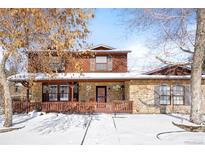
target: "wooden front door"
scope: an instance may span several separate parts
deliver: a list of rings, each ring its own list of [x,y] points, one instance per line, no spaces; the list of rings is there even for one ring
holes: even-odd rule
[[[96,98],[97,102],[106,102],[107,94],[106,86],[96,86]]]

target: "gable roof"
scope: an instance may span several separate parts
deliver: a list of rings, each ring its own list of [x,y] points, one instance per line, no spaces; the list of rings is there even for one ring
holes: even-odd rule
[[[118,49],[114,48],[107,45],[101,44],[94,46],[88,50],[92,51],[90,52],[103,53],[111,53],[109,52],[116,53],[130,53],[131,51],[132,50]]]
[[[172,65],[166,65],[164,66],[150,71],[143,73],[146,75],[154,75],[158,74],[165,75],[174,75],[172,74],[177,75],[186,75],[191,74],[191,68],[186,66]],[[181,70],[179,71],[181,71],[179,74],[175,71],[177,71]]]

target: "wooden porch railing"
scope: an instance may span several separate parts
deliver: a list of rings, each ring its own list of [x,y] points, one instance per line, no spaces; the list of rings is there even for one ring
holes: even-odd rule
[[[94,102],[41,102],[30,103],[24,102],[13,102],[13,112],[19,113],[28,112],[33,111],[31,110],[36,110],[44,112],[58,112],[67,113],[65,112],[72,113],[92,113],[96,112],[109,113],[132,113],[132,101],[117,101],[113,102],[108,102],[104,103]]]

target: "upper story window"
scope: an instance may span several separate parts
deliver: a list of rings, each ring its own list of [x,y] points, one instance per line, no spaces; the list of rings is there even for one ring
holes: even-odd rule
[[[110,56],[97,56],[94,58],[90,58],[90,71],[112,71],[112,57]]]
[[[107,56],[96,56],[96,70],[107,70]]]

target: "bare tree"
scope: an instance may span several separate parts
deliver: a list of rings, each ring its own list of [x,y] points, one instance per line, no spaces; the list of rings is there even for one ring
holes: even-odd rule
[[[197,23],[196,36],[194,48],[194,53],[193,57],[192,70],[191,77],[192,75],[191,82],[191,96],[192,101],[191,108],[191,121],[195,123],[200,124],[202,123],[202,116],[201,118],[202,110],[202,95],[201,82],[202,66],[204,57],[205,43],[205,9],[197,9]]]
[[[131,30],[136,30],[145,29],[152,33],[154,38],[149,45],[153,48],[159,49],[166,54],[169,47],[174,45],[177,49],[184,52],[189,53],[191,58],[186,61],[182,61],[174,62],[165,58],[161,56],[157,56],[156,58],[165,64],[181,65],[191,65],[192,69],[191,78],[191,98],[192,102],[191,106],[190,119],[193,123],[200,124],[202,123],[201,113],[202,101],[202,93],[201,84],[202,66],[204,54],[205,44],[205,9],[198,8],[200,9],[138,9],[124,10],[128,12],[126,16],[125,20],[128,24]]]
[[[86,43],[85,40],[89,31],[87,28],[88,20],[93,17],[93,9],[0,9],[0,19],[1,23],[0,28],[0,46],[2,47],[1,54],[2,57],[0,63],[0,83],[3,88],[4,101],[5,107],[5,119],[4,126],[9,128],[12,124],[12,102],[10,93],[9,88],[9,82],[6,77],[5,70],[7,64],[9,60],[13,59],[13,61],[16,61],[16,55],[28,54],[31,50],[34,51],[42,50],[42,51],[54,48],[58,53],[59,56],[63,56],[62,51],[66,49],[72,50],[76,50]]]

